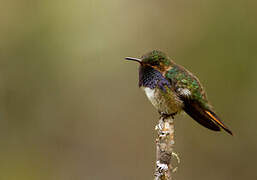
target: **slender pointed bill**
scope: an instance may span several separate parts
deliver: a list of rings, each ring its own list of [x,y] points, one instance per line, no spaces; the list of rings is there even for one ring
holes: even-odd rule
[[[141,59],[137,58],[130,57],[126,57],[125,60],[134,61],[141,63],[143,61]]]

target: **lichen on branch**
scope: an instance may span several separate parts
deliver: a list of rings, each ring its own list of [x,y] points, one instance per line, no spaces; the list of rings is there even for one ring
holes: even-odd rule
[[[176,156],[179,163],[179,160],[173,149],[175,141],[174,140],[174,120],[172,116],[166,117],[161,116],[158,124],[157,124],[155,129],[157,130],[158,136],[156,140],[156,167],[154,175],[155,176],[155,180],[172,180],[172,172],[177,168],[173,168],[171,161],[172,157],[172,156]]]

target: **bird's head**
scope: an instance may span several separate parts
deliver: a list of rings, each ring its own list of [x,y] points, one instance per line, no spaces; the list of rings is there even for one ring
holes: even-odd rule
[[[171,67],[172,63],[172,62],[166,54],[158,50],[154,50],[144,55],[140,58],[135,58],[127,57],[124,59],[138,62],[143,66],[149,66],[153,68],[162,72],[163,71],[165,71]]]

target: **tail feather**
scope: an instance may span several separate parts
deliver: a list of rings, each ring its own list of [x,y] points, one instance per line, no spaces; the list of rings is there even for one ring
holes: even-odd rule
[[[191,102],[189,103],[185,103],[184,110],[187,114],[191,116],[197,122],[205,127],[214,131],[220,131],[220,127],[230,134],[233,135],[233,134],[221,121],[214,112],[205,109],[198,104],[200,103],[195,102]]]

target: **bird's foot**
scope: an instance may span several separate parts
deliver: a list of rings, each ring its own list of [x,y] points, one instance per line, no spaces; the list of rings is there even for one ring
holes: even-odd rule
[[[169,114],[167,114],[163,112],[159,112],[160,116],[160,118],[162,118],[166,119],[170,117],[172,117],[173,120],[174,118],[174,117],[177,113],[177,112]]]

